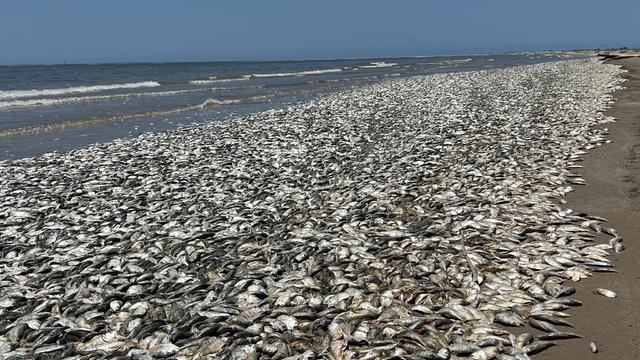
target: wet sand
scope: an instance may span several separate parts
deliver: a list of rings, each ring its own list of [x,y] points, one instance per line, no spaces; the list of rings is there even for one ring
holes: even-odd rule
[[[597,273],[593,278],[583,280],[575,284],[577,292],[573,297],[584,302],[584,306],[572,312],[570,320],[576,327],[572,330],[582,335],[583,339],[559,341],[559,345],[533,358],[538,359],[640,359],[640,57],[610,61],[630,71],[624,75],[629,80],[621,85],[627,87],[613,94],[618,101],[606,113],[619,121],[606,125],[610,132],[608,138],[611,142],[585,155],[580,173],[587,182],[587,186],[577,186],[575,191],[567,196],[567,206],[572,209],[606,218],[624,239],[625,251],[612,256],[619,272],[614,274]],[[600,287],[614,290],[619,296],[612,299],[593,294],[592,290]],[[592,341],[596,343],[599,350],[597,354],[590,352],[589,345]]]

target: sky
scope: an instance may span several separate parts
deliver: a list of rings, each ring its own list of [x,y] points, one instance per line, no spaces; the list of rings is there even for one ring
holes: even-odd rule
[[[640,0],[384,0],[319,0],[68,0],[0,0],[0,64],[203,61],[348,58],[481,53],[534,50],[610,47],[640,47]]]

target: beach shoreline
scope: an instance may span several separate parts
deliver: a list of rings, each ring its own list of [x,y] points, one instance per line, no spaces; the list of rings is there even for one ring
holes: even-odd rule
[[[367,354],[380,358],[411,354],[444,360],[474,353],[473,358],[494,358],[498,353],[533,354],[551,346],[544,336],[512,338],[528,321],[543,327],[565,322],[555,312],[578,304],[562,297],[573,293],[564,280],[614,268],[605,255],[607,245],[591,241],[599,225],[599,208],[588,215],[574,213],[557,204],[580,180],[573,177],[575,163],[582,160],[583,149],[595,148],[605,141],[601,125],[610,121],[603,114],[620,82],[621,69],[590,59],[463,73],[443,74],[384,82],[287,108],[255,114],[242,119],[148,135],[59,154],[0,163],[0,198],[6,199],[0,208],[0,241],[5,241],[0,267],[0,345],[13,356],[89,354],[171,356],[184,359],[213,354],[222,358],[310,356],[356,357]],[[64,332],[80,325],[83,333]]]
[[[605,114],[616,118],[617,122],[605,126],[609,131],[608,139],[610,143],[588,152],[580,163],[585,167],[577,171],[586,181],[586,186],[577,186],[575,191],[567,195],[565,207],[603,217],[609,220],[608,225],[617,230],[624,239],[625,251],[618,253],[611,252],[611,258],[617,267],[618,273],[597,273],[594,277],[575,283],[577,293],[573,296],[584,303],[583,307],[571,312],[571,321],[575,327],[574,331],[582,335],[583,339],[569,340],[535,357],[537,359],[640,359],[640,312],[636,304],[640,296],[640,270],[638,266],[640,251],[638,240],[640,233],[640,146],[640,58],[629,58],[605,62],[623,66],[628,72],[622,76],[628,80],[621,85],[626,87],[613,93],[616,101]],[[617,292],[617,297],[612,299],[591,293],[595,288],[606,288]],[[599,350],[595,355],[589,348],[590,342],[595,342]]]
[[[394,58],[284,62],[217,63],[121,64],[87,66],[83,65],[55,65],[32,68],[0,66],[0,79],[22,78],[20,82],[8,81],[0,83],[0,161],[36,156],[55,151],[59,153],[117,139],[133,138],[142,133],[167,131],[186,126],[221,121],[271,109],[275,109],[391,79],[442,73],[480,70],[554,61],[577,56],[562,54],[532,53],[528,54],[502,54],[467,56],[444,56],[428,58]],[[66,74],[70,79],[62,81],[59,74]]]

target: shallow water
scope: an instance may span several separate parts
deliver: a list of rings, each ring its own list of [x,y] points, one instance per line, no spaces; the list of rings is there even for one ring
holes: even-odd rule
[[[406,77],[426,74],[495,68],[557,60],[567,56],[532,54],[498,54],[474,56],[430,57],[308,61],[125,64],[27,66],[0,66],[0,160],[40,155],[47,152],[68,150],[118,138],[133,137],[145,132],[170,130],[184,125],[210,122],[310,99],[318,96],[396,77]]]

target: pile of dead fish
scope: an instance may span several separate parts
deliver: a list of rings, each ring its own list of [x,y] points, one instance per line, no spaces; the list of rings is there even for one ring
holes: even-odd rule
[[[606,141],[603,124],[612,120],[602,115],[620,81],[620,68],[590,60],[576,60],[485,71],[437,75],[389,81],[285,108],[218,123],[105,144],[61,154],[0,163],[0,358],[101,358],[106,357],[199,359],[208,358],[254,359],[373,358],[424,359],[524,359],[553,345],[555,340],[574,337],[565,310],[581,303],[568,298],[574,291],[570,284],[598,272],[615,271],[606,254],[622,248],[621,238],[598,217],[572,212],[557,203],[582,180],[573,173],[582,154]],[[527,325],[540,330],[514,337],[508,328]],[[601,239],[599,233],[610,236],[611,242]]]

